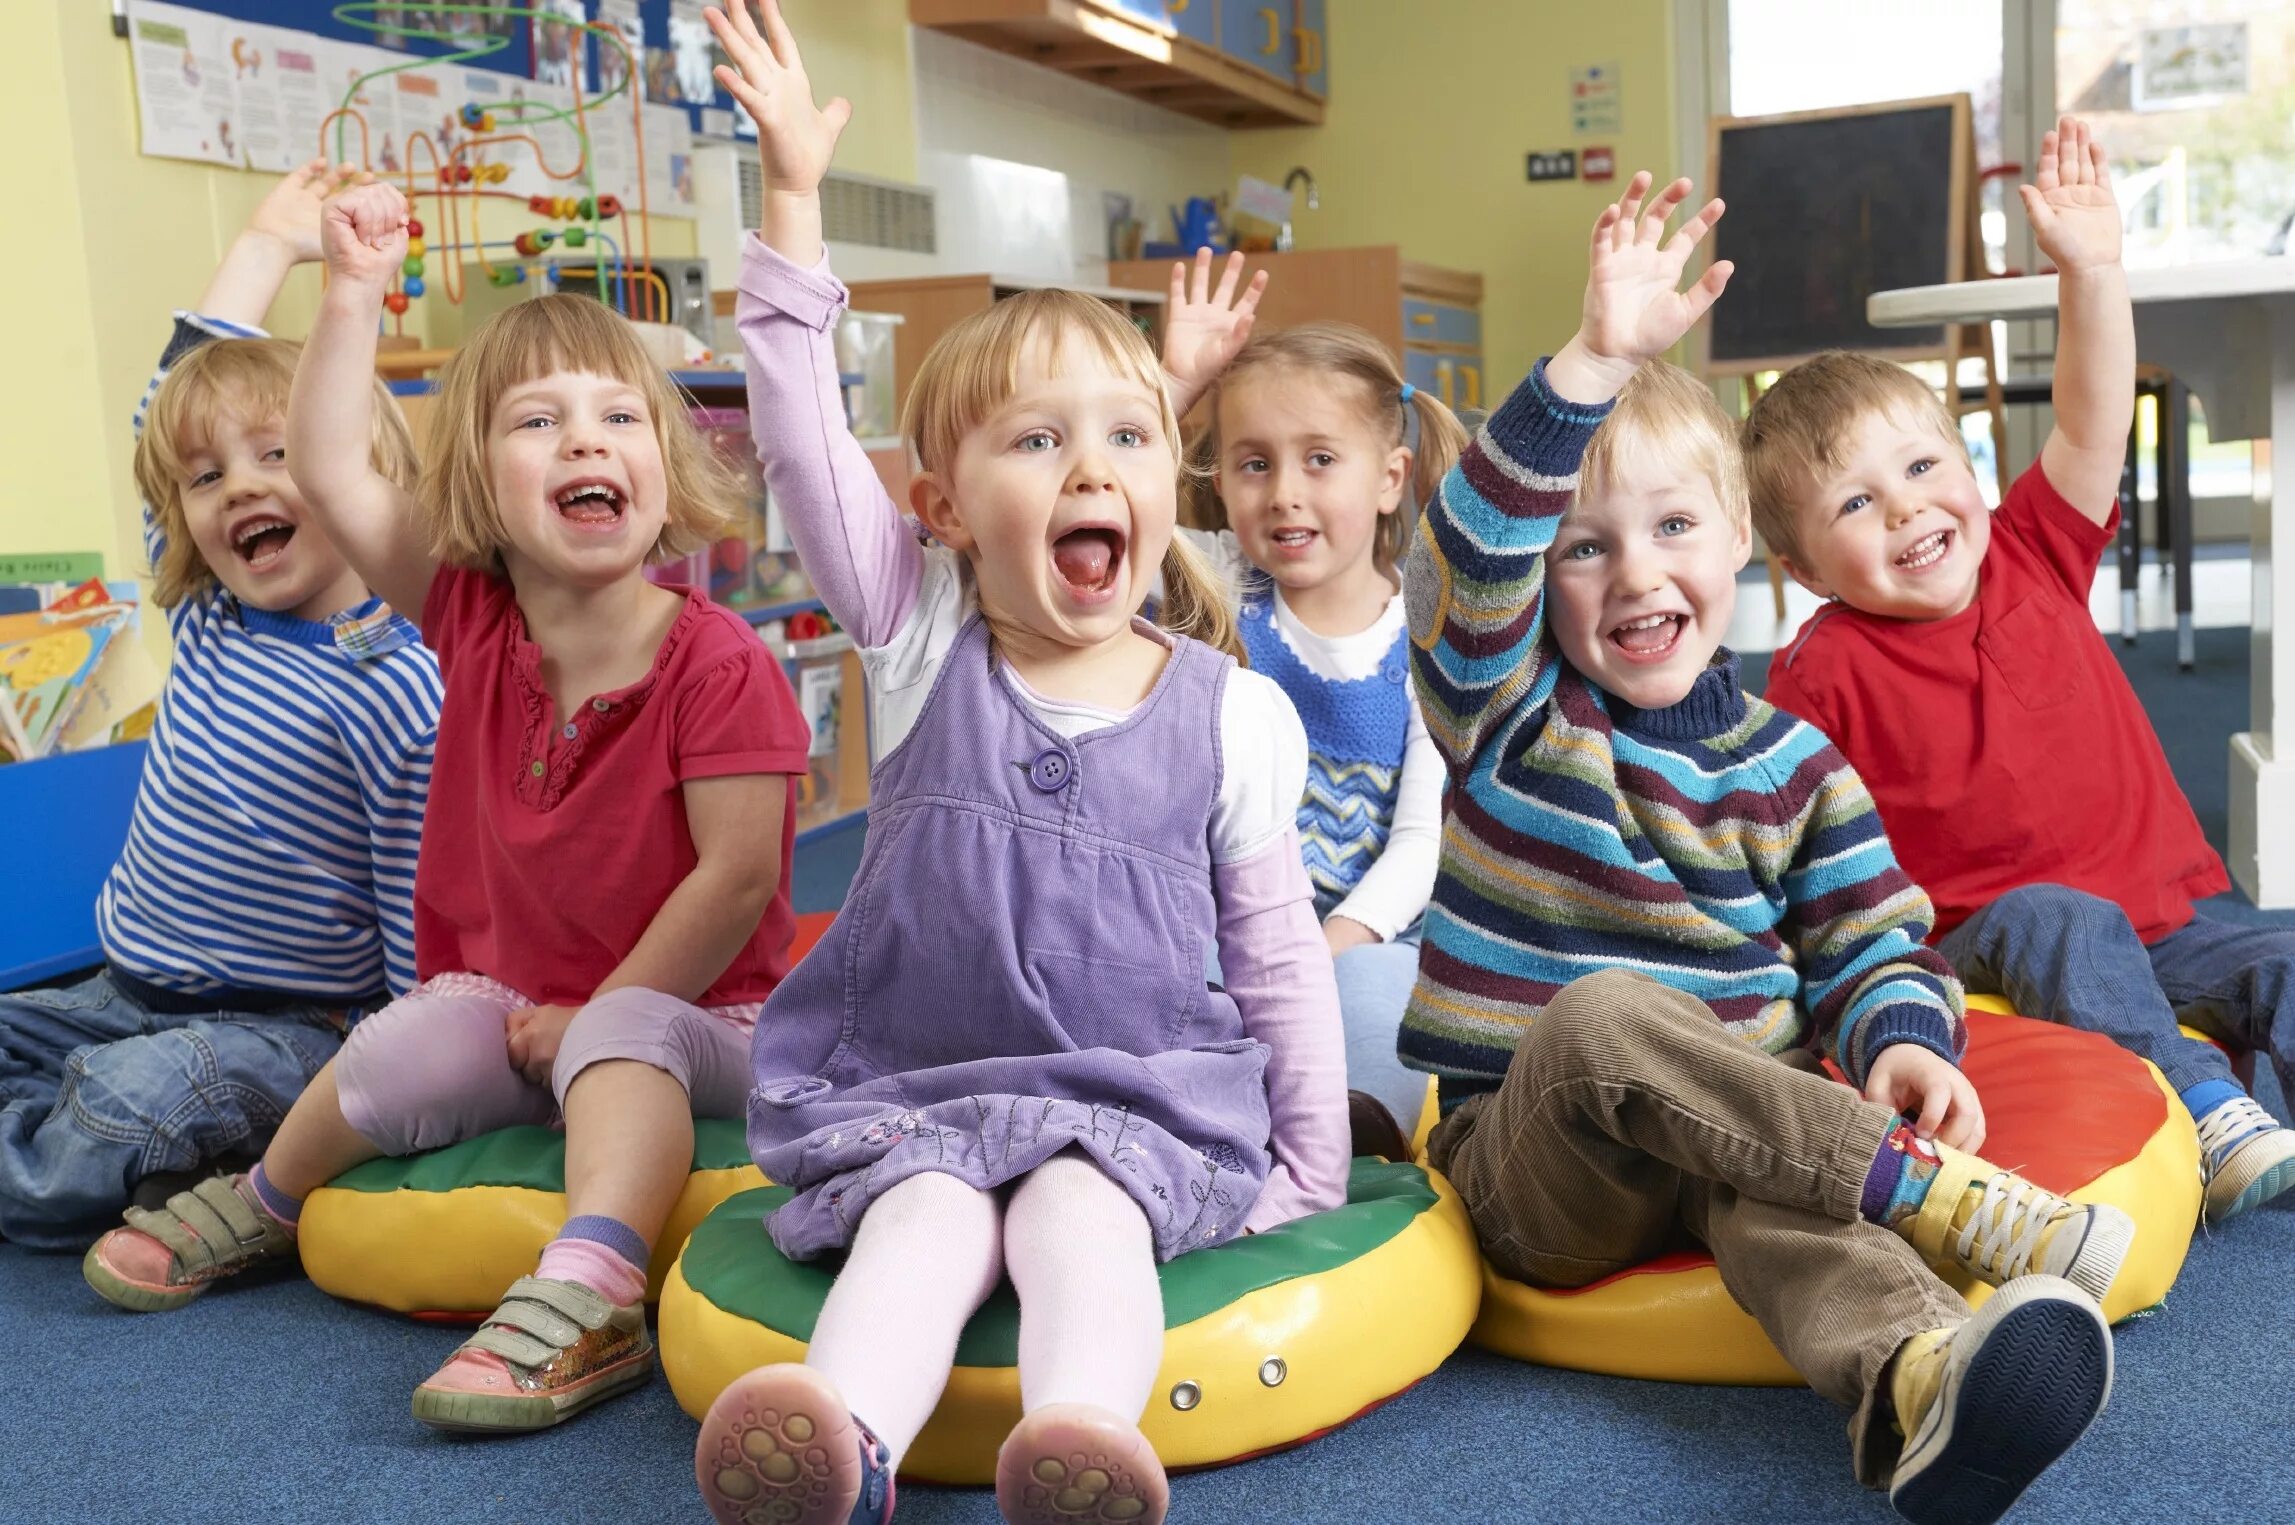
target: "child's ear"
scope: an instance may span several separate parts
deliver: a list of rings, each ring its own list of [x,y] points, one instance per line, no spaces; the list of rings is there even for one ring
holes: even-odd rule
[[[1789,555],[1778,553],[1777,558],[1780,565],[1794,581],[1820,599],[1829,600],[1834,597],[1828,585],[1811,570]]]
[[[910,506],[917,519],[939,542],[960,554],[968,553],[973,547],[973,539],[966,530],[943,486],[933,473],[923,472],[912,478],[909,489]]]
[[[1734,533],[1733,556],[1733,572],[1742,572],[1749,563],[1752,544],[1752,534],[1750,518],[1737,522]]]
[[[1395,511],[1410,480],[1415,455],[1409,447],[1399,445],[1390,450],[1387,456],[1378,506],[1381,516]]]

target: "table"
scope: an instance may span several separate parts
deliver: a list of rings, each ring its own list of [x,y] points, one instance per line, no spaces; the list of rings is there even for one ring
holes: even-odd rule
[[[2295,460],[2295,259],[2282,256],[2129,272],[2140,357],[2170,370],[2202,399],[2212,440],[2285,441]],[[2250,728],[2232,738],[2228,868],[2242,889],[2262,908],[2295,907],[2295,494],[2272,495],[2263,476],[2269,452],[2258,452],[2258,491],[2251,529],[2253,576]],[[1877,327],[2053,317],[2056,307],[2056,276],[1983,280],[1879,292],[1868,299],[1868,319]],[[2275,748],[2275,726],[2287,732]]]

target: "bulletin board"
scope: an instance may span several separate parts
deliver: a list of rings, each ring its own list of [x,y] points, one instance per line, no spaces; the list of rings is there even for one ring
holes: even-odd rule
[[[1970,263],[1976,188],[1969,97],[1960,95],[1767,117],[1715,118],[1709,127],[1710,183],[1729,211],[1715,231],[1714,258],[1736,262],[1730,288],[1709,319],[1707,369],[1719,375],[1782,369],[1825,349],[1848,349],[1903,360],[1946,357],[1954,338],[1943,327],[1880,329],[1866,321],[1866,299],[1876,291],[1957,281],[1982,272]]]

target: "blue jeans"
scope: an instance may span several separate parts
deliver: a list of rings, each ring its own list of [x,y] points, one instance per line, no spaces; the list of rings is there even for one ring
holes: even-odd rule
[[[2011,891],[1981,910],[1937,944],[1972,992],[2002,995],[2023,1014],[2103,1034],[2155,1064],[2179,1093],[2202,1081],[2235,1079],[2221,1050],[2178,1033],[2179,1021],[2233,1046],[2269,1055],[2284,1091],[2295,1076],[2295,929],[2241,926],[2200,916],[2147,948],[2116,903],[2063,887],[2035,884]]]
[[[1390,941],[1353,948],[1334,961],[1346,1048],[1347,1088],[1366,1093],[1384,1104],[1405,1136],[1410,1136],[1425,1104],[1428,1075],[1405,1068],[1397,1057],[1400,1022],[1417,977],[1422,924],[1415,922]],[[1215,940],[1206,945],[1206,978],[1215,985],[1223,983]]]
[[[343,1040],[329,1013],[302,1005],[263,1015],[225,1011],[177,1016],[151,1011],[102,973],[69,987],[0,994],[0,1237],[33,1247],[62,1248],[81,1244],[115,1223],[137,1181],[160,1171],[191,1171],[227,1153],[253,1151],[266,1141],[310,1079],[335,1053]]]

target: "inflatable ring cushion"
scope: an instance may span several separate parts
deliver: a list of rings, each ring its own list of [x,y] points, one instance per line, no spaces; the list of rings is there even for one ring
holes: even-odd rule
[[[426,1154],[370,1161],[348,1172],[306,1199],[299,1237],[302,1261],[312,1280],[331,1295],[421,1316],[477,1319],[492,1311],[514,1280],[532,1271],[537,1255],[565,1220],[563,1135],[552,1129],[528,1127],[500,1131]],[[654,1249],[648,1296],[657,1296],[686,1236],[718,1202],[765,1183],[749,1156],[740,1120],[696,1120],[692,1173]],[[825,932],[832,914],[799,916],[790,959],[800,958]]]
[[[2188,1115],[2155,1067],[2098,1035],[2015,1016],[1993,997],[1968,999],[1969,1050],[1964,1067],[1983,1099],[1988,1127],[1987,1158],[2021,1162],[2022,1173],[2048,1189],[2084,1202],[2112,1203],[2129,1212],[2139,1225],[2136,1243],[2104,1306],[2115,1322],[2161,1302],[2180,1269],[2200,1210],[2197,1136]],[[1733,1301],[1708,1255],[1676,1253],[1567,1292],[1543,1290],[1500,1277],[1485,1264],[1482,1311],[1470,1337],[1484,1348],[1540,1364],[1615,1375],[1691,1383],[1798,1385],[1801,1380],[1755,1321]],[[1949,1276],[1976,1303],[1990,1289]]]
[[[1464,1339],[1480,1294],[1479,1261],[1465,1207],[1442,1177],[1415,1165],[1356,1159],[1346,1206],[1182,1257],[1160,1267],[1166,1322],[1164,1357],[1142,1426],[1168,1468],[1210,1467],[1302,1443],[1386,1401],[1432,1372]],[[762,1218],[790,1196],[787,1187],[744,1192],[722,1204],[693,1232],[663,1292],[656,1324],[662,1363],[681,1407],[698,1419],[731,1381],[756,1365],[801,1360],[834,1275],[835,1260],[794,1263],[776,1251]],[[991,1483],[998,1449],[1021,1414],[1016,1355],[1019,1307],[1007,1284],[974,1315],[958,1344],[953,1375],[937,1409],[903,1463],[904,1476],[964,1486]]]

